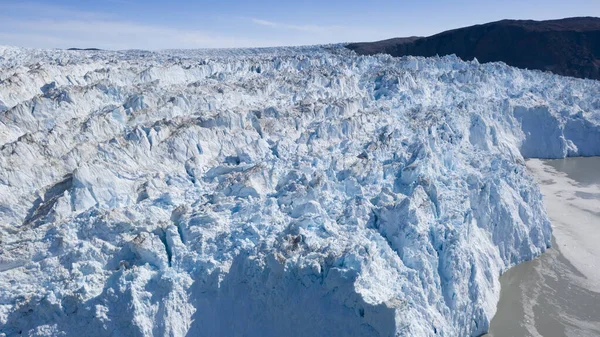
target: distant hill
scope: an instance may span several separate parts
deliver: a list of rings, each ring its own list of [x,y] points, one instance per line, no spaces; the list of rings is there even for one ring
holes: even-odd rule
[[[428,37],[420,37],[398,38],[374,42],[350,43],[346,47],[362,55],[385,53],[395,56],[429,56],[455,54],[464,60],[476,58],[481,62],[502,61],[512,66],[523,68],[545,70],[561,75],[600,80],[600,18],[592,17],[578,17],[558,20],[541,21],[525,20],[505,20],[447,31]]]
[[[66,50],[75,51],[99,51],[102,49],[94,48],[69,48]]]

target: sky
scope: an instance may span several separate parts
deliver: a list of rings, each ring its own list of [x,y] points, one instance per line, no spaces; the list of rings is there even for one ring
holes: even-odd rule
[[[57,48],[148,49],[253,47],[303,45],[381,40],[386,38],[412,36],[428,36],[445,30],[505,19],[529,19],[540,20],[579,16],[600,16],[600,0],[395,0],[345,0],[248,1],[236,0],[98,0],[94,1],[78,0],[30,1],[0,0],[0,44],[34,48]]]

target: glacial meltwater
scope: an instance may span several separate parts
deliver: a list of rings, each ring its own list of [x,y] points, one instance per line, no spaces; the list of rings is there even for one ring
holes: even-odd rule
[[[540,186],[552,225],[554,234],[553,247],[540,257],[512,268],[500,277],[502,289],[497,313],[491,323],[490,337],[563,337],[583,337],[600,336],[600,157],[589,158],[572,158],[557,160],[528,160],[527,165]]]

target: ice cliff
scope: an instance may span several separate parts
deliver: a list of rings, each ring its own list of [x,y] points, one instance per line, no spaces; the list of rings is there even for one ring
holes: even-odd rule
[[[0,336],[477,336],[487,331],[499,296],[499,274],[509,267],[539,255],[550,245],[551,231],[539,190],[525,169],[523,158],[600,155],[600,82],[573,79],[496,64],[465,63],[454,57],[429,58],[374,56],[363,57],[336,46],[250,50],[89,52],[0,48]]]

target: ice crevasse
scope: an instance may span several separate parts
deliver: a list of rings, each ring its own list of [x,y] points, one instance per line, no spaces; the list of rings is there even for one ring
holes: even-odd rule
[[[538,189],[524,167],[525,157],[555,158],[600,155],[600,82],[517,69],[498,63],[464,62],[455,57],[434,58],[359,56],[339,46],[228,50],[142,52],[31,50],[0,46],[0,336],[478,336],[487,331],[499,297],[499,275],[509,267],[539,255],[550,246],[551,228]]]

